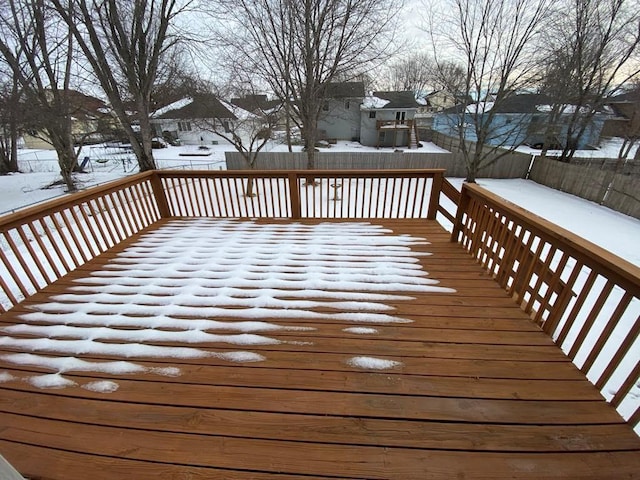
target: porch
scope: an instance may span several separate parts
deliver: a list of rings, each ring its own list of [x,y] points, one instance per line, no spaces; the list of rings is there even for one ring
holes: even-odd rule
[[[635,478],[640,466],[640,440],[631,428],[639,423],[638,402],[633,390],[638,378],[638,269],[506,203],[473,185],[457,193],[439,171],[313,172],[319,187],[305,187],[307,172],[150,172],[1,219],[4,306],[0,344],[0,452],[24,477],[45,479],[190,478],[276,479],[319,478]],[[435,220],[438,212],[454,225],[453,239]],[[627,422],[614,410],[626,404]],[[630,321],[625,336],[615,329]],[[603,401],[601,388],[614,406]]]

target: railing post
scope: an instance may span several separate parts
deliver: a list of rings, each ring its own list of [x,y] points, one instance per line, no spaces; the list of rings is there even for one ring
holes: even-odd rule
[[[458,242],[458,238],[462,230],[463,226],[463,220],[464,214],[468,208],[470,202],[470,198],[467,191],[466,184],[463,183],[461,191],[461,196],[457,208],[456,212],[456,216],[450,240],[452,242]]]
[[[288,172],[289,191],[291,218],[294,219],[301,219],[301,208],[299,191],[298,184],[298,176],[296,172]]]
[[[439,206],[440,196],[442,190],[442,186],[443,182],[444,172],[437,172],[433,174],[432,182],[432,186],[430,194],[429,204],[428,208],[427,219],[431,220],[435,220]]]
[[[159,175],[157,171],[153,171],[150,177],[150,181],[155,199],[158,207],[159,213],[161,218],[167,218],[171,216],[171,214],[165,192]]]

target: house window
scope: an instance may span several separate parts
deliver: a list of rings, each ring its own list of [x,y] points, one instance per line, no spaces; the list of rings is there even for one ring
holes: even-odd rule
[[[376,111],[370,111],[369,114],[369,118],[371,119],[375,119],[376,117]]]
[[[180,132],[187,132],[192,130],[190,122],[178,122],[178,128]]]
[[[406,123],[405,122],[405,112],[396,112],[396,122],[402,124]]]
[[[344,106],[345,110],[349,110],[350,108],[350,102],[351,101],[347,100],[344,102]]]
[[[224,129],[225,133],[230,133],[231,131],[231,125],[229,121],[225,120],[221,122]]]

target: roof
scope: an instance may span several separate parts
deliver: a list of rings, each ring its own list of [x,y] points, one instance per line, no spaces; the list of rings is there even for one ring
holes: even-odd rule
[[[162,110],[160,114],[154,115],[154,118],[163,119],[184,119],[215,118],[236,119],[235,115],[220,102],[217,97],[211,94],[194,94],[194,95],[179,101]],[[170,108],[175,105],[177,108]]]
[[[493,101],[484,102],[480,102],[480,112],[485,112],[491,109],[494,113],[511,114],[542,113],[550,111],[551,107],[555,102],[550,96],[543,94],[516,94],[506,97],[497,103]],[[457,114],[461,113],[463,106],[459,104],[444,110],[440,113],[449,114]],[[467,112],[472,113],[476,104],[472,103],[467,106]],[[565,107],[565,113],[572,112],[572,106],[567,104]]]
[[[241,97],[231,99],[230,103],[246,111],[255,113],[258,112],[266,112],[275,109],[281,105],[280,100],[268,100],[267,95],[248,95]]]
[[[375,109],[406,109],[417,108],[421,106],[416,100],[413,91],[375,91],[372,96],[378,99],[386,100],[388,102],[381,107],[375,106],[371,108]]]
[[[365,96],[365,92],[364,83],[360,81],[356,82],[351,82],[329,83],[327,86],[325,97],[328,98],[354,98],[356,97],[361,98]]]

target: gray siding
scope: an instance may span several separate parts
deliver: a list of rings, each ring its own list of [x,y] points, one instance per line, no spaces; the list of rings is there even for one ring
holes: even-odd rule
[[[318,123],[318,127],[322,132],[325,139],[345,140],[360,139],[360,106],[363,99],[353,98],[347,98],[343,99],[327,99],[328,111],[323,111]]]

